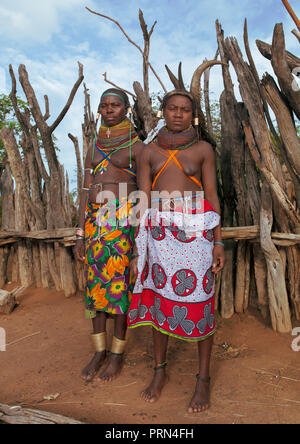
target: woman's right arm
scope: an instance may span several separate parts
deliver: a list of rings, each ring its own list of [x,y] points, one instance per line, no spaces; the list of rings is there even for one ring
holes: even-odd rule
[[[137,182],[140,202],[139,203],[139,221],[141,220],[146,210],[150,207],[151,203],[151,195],[152,175],[150,153],[150,146],[145,145],[139,155],[137,161]],[[131,268],[135,275],[137,274],[137,259],[138,253],[137,248],[135,243],[133,251],[133,258],[130,264]],[[138,226],[135,227],[136,231],[138,230]]]
[[[84,233],[85,229],[85,210],[87,201],[89,197],[88,195],[90,186],[92,182],[92,151],[93,150],[89,149],[86,158],[85,162],[84,179],[84,183],[83,188],[80,193],[79,217],[78,222],[78,229],[83,231]],[[85,257],[85,253],[84,236],[81,235],[77,237],[74,252],[75,258],[80,261],[84,263]]]

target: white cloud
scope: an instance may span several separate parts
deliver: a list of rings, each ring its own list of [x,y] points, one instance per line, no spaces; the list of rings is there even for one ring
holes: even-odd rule
[[[20,44],[45,43],[51,39],[52,35],[62,31],[62,23],[68,20],[68,15],[73,15],[79,8],[83,10],[85,2],[82,0],[28,0],[1,0],[0,13],[1,20],[0,35],[3,38],[20,43]]]
[[[7,90],[6,89],[6,74],[4,69],[0,67],[0,94],[6,94]]]

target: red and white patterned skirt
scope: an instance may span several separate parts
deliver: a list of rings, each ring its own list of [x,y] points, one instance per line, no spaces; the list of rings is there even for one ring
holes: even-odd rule
[[[161,332],[180,339],[193,342],[205,339],[215,332],[214,299],[214,276],[212,272],[213,228],[219,224],[220,217],[206,200],[201,200],[201,210],[194,210],[189,215],[176,211],[167,211],[149,210],[144,216],[140,224],[136,239],[139,256],[138,263],[138,274],[128,315],[128,326],[132,328],[143,325],[149,325]]]

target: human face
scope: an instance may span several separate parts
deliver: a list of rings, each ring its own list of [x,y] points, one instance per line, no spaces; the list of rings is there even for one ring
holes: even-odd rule
[[[101,99],[100,108],[99,106],[99,111],[105,124],[110,127],[118,124],[126,117],[126,112],[125,105],[121,98],[114,95],[107,95]]]
[[[186,97],[179,95],[175,95],[168,99],[164,112],[164,116],[168,130],[172,132],[180,132],[188,128],[191,124],[193,115],[192,104],[190,100]]]

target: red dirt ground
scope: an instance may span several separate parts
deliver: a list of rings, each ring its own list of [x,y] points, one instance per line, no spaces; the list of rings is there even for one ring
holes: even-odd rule
[[[90,341],[91,321],[84,320],[83,295],[67,299],[61,294],[52,290],[28,289],[19,298],[20,304],[10,316],[0,315],[0,326],[6,330],[7,351],[0,353],[0,403],[34,408],[62,414],[87,423],[110,424],[251,424],[300,423],[300,352],[292,351],[291,344],[294,337],[288,334],[277,334],[263,322],[255,310],[242,315],[234,315],[230,320],[218,319],[218,330],[215,336],[211,370],[211,406],[209,410],[200,414],[188,414],[187,409],[194,388],[197,365],[196,345],[183,343],[173,338],[169,340],[168,365],[169,383],[164,389],[160,400],[154,404],[146,404],[138,395],[152,377],[152,339],[151,328],[143,327],[130,331],[125,364],[121,375],[113,383],[106,385],[94,382],[87,384],[80,378],[80,372],[93,355]],[[43,398],[58,394],[58,398],[51,400]],[[108,320],[108,330],[112,332],[112,321]],[[296,321],[294,327],[300,326]]]

